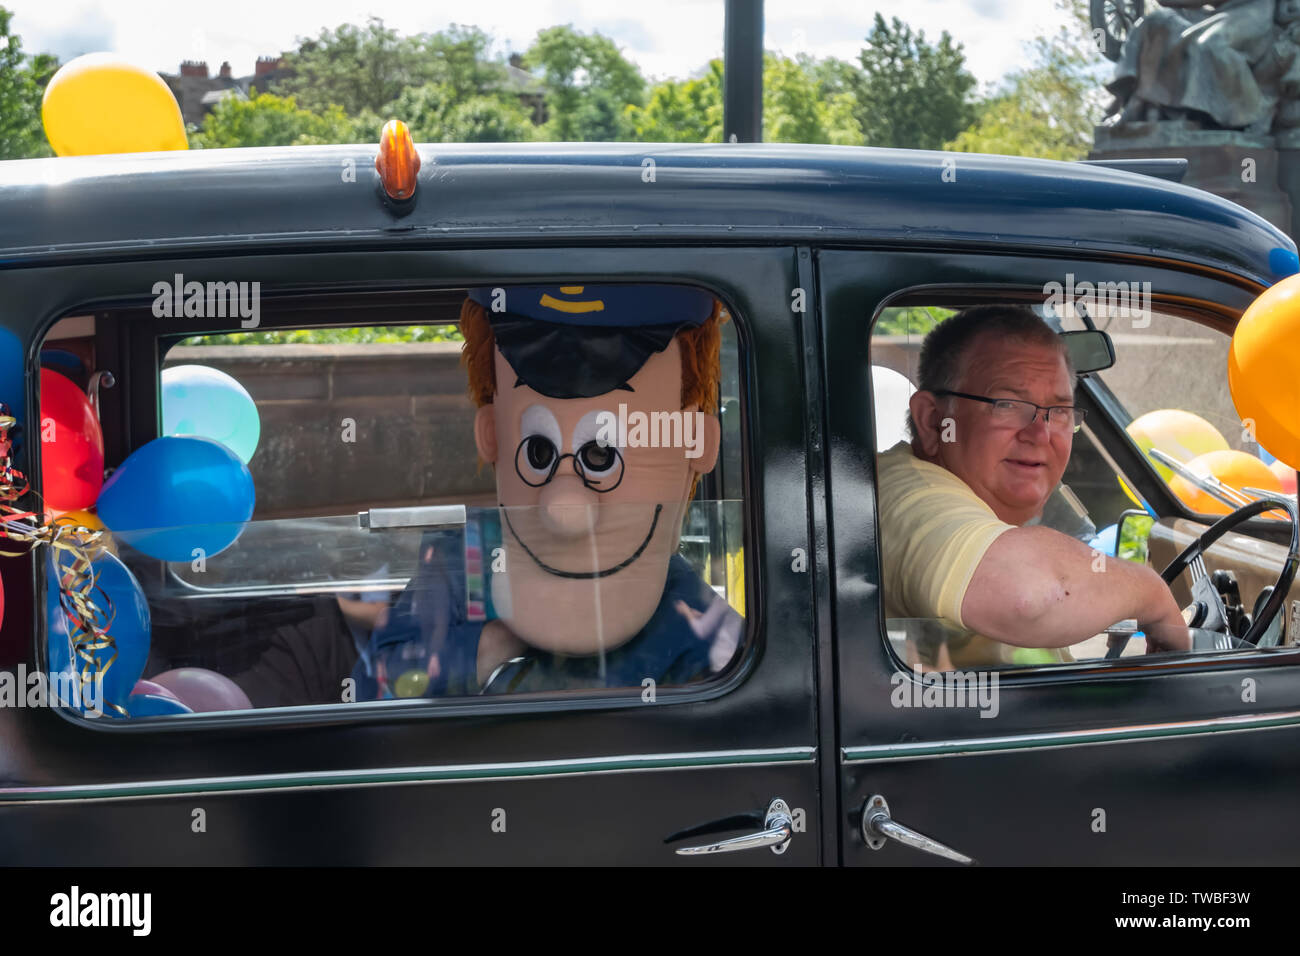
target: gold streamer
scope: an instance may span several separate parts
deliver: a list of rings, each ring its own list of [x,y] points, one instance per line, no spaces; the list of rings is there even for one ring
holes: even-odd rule
[[[98,680],[102,696],[104,678],[117,658],[116,642],[109,631],[115,614],[111,599],[98,584],[90,556],[104,535],[104,531],[87,527],[65,516],[37,524],[39,513],[20,509],[13,504],[31,490],[25,476],[11,465],[9,430],[17,423],[7,406],[0,402],[0,537],[31,544],[26,551],[4,554],[11,557],[29,553],[42,543],[51,547],[51,569],[56,573],[60,591],[60,605],[66,620],[79,699],[85,700],[84,689]],[[124,707],[112,702],[104,702],[121,717],[130,716]]]

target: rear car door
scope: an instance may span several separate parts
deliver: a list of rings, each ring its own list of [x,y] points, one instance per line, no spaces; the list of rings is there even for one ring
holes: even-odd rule
[[[725,481],[700,493],[733,503],[744,560],[736,578],[746,611],[743,651],[733,668],[700,687],[570,696],[467,698],[453,701],[314,704],[142,720],[88,720],[56,707],[0,707],[0,859],[9,864],[129,864],[700,863],[700,856],[676,856],[676,847],[708,844],[762,829],[776,800],[789,809],[789,845],[716,855],[730,864],[814,864],[822,860],[811,575],[791,573],[791,552],[809,537],[798,338],[788,305],[797,274],[795,251],[781,248],[392,248],[364,251],[335,248],[245,255],[233,246],[176,259],[135,254],[108,263],[71,255],[39,267],[0,267],[4,322],[26,356],[26,435],[39,434],[38,347],[57,321],[70,315],[94,317],[98,368],[112,372],[117,385],[101,394],[110,469],[161,432],[160,381],[164,347],[178,337],[241,331],[238,322],[157,318],[150,289],[180,273],[193,282],[260,282],[264,331],[320,325],[333,295],[347,293],[352,310],[419,291],[446,296],[474,286],[516,283],[655,281],[698,285],[722,299],[733,314],[733,395],[723,395]],[[43,554],[2,561],[6,601],[0,668],[36,673],[46,658]],[[226,579],[222,587],[266,585],[275,541],[310,578],[310,554],[344,546],[334,534],[357,511],[325,499],[249,539],[269,549],[264,581]],[[364,417],[366,396],[321,396],[318,409],[291,413],[283,391],[262,402],[264,440],[315,429],[335,437],[349,406]],[[439,437],[424,430],[417,437],[392,434],[364,450],[382,486]],[[27,440],[14,462],[42,488],[37,443]],[[324,482],[339,446],[307,446],[321,457],[308,464]],[[665,844],[666,837],[693,827],[706,834]],[[731,819],[721,836],[702,824]],[[163,582],[182,588],[184,572]]]

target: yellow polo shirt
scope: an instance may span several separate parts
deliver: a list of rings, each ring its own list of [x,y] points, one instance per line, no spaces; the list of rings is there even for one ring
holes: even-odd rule
[[[914,457],[910,444],[902,441],[877,457],[878,493],[883,584],[886,618],[940,618],[939,628],[931,628],[926,635],[909,635],[909,658],[914,651],[923,667],[968,669],[999,666],[1030,665],[1074,660],[1066,649],[1020,648],[984,637],[965,628],[961,615],[962,603],[975,570],[996,537],[1016,526],[1005,522],[957,476],[941,466]]]

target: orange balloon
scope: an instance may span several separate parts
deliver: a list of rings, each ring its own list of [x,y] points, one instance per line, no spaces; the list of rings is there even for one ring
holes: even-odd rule
[[[1239,490],[1246,486],[1273,492],[1282,493],[1282,483],[1269,467],[1257,458],[1245,452],[1230,450],[1209,452],[1192,460],[1186,466],[1197,475],[1214,477]],[[1176,474],[1169,482],[1171,490],[1193,511],[1204,514],[1228,514],[1234,509],[1196,487]]]
[[[1279,460],[1272,463],[1270,469],[1280,481],[1282,493],[1293,495],[1297,494],[1297,476],[1296,469]]]
[[[1254,300],[1243,315],[1233,335],[1228,358],[1228,381],[1234,405],[1245,427],[1253,426],[1255,439],[1274,456],[1295,468],[1300,466],[1300,273],[1277,282]]]

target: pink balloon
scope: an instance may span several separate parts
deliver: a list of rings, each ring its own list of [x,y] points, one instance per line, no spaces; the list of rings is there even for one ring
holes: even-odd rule
[[[146,680],[141,680],[137,682],[132,691],[133,695],[140,694],[144,694],[163,697],[174,700],[179,700],[173,692],[160,684]]]
[[[240,687],[224,675],[202,668],[181,668],[162,673],[151,678],[149,682],[160,685],[193,711],[200,712],[252,709],[251,701]]]

